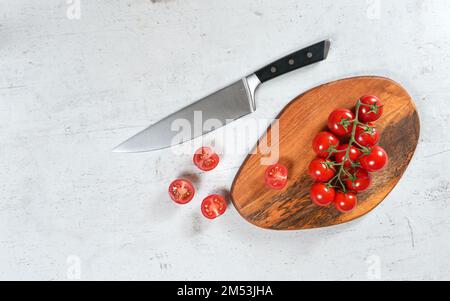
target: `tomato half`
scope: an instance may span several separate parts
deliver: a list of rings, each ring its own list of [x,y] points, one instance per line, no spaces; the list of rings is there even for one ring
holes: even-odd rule
[[[329,132],[324,131],[317,134],[313,140],[312,146],[314,151],[317,155],[319,157],[325,158],[328,157],[330,148],[335,148],[339,145],[339,141],[337,137],[333,134]]]
[[[265,178],[265,183],[269,188],[279,190],[283,189],[286,186],[287,182],[288,172],[287,168],[283,165],[279,163],[277,163],[266,168],[264,180]]]
[[[168,192],[172,200],[179,204],[185,204],[189,202],[193,199],[195,192],[194,186],[192,184],[189,180],[183,179],[175,179],[169,186]]]
[[[201,211],[204,216],[209,219],[213,219],[221,215],[226,211],[227,205],[225,198],[220,195],[216,194],[214,194],[206,197],[202,202],[201,207]]]
[[[353,127],[353,122],[355,117],[352,111],[344,108],[339,108],[330,113],[328,120],[328,128],[335,134],[339,136],[343,136],[351,132]]]
[[[338,211],[345,213],[352,211],[356,207],[357,203],[357,198],[356,193],[352,192],[347,192],[345,193],[341,191],[337,191],[335,196],[334,203],[335,206]]]
[[[323,159],[324,158],[316,158],[310,163],[308,171],[309,171],[309,174],[315,181],[320,182],[326,182],[330,180],[335,174],[335,167],[333,166],[331,161]]]
[[[352,169],[347,172],[349,172],[351,176],[347,176],[345,182],[346,188],[352,191],[360,192],[365,190],[370,187],[371,181],[371,176],[365,169],[359,168],[356,169]]]
[[[362,155],[359,160],[359,162],[362,168],[366,169],[367,171],[372,172],[380,170],[386,166],[388,162],[388,156],[386,152],[382,147],[379,146],[375,146],[370,149],[370,153],[365,155]]]
[[[204,171],[209,171],[213,169],[218,165],[219,161],[219,157],[211,148],[207,147],[200,147],[195,153],[193,157],[193,161],[196,166],[200,169]]]
[[[361,151],[352,145],[350,148],[349,155],[348,159],[344,162],[344,166],[346,167],[350,167],[351,166],[351,162],[355,162],[356,163],[358,159],[361,154]],[[334,153],[335,162],[340,163],[343,161],[346,154],[346,149],[348,148],[348,144],[342,144],[337,148],[338,152]]]
[[[355,131],[355,138],[356,142],[362,146],[366,147],[370,147],[376,145],[378,142],[379,138],[379,134],[376,127],[375,127],[373,123],[369,123],[365,125],[358,125]]]
[[[329,188],[326,184],[320,183],[316,183],[312,185],[310,192],[310,197],[313,202],[317,205],[322,206],[326,206],[330,205],[333,201],[335,197],[335,192],[334,188],[330,187]]]
[[[362,104],[359,108],[358,115],[358,119],[363,122],[372,122],[377,120],[381,117],[383,110],[382,102],[381,101],[378,97],[372,95],[368,95],[360,98],[360,100]]]

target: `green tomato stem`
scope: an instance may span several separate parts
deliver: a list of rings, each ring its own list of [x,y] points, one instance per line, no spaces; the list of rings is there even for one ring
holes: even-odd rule
[[[339,169],[337,173],[327,184],[328,185],[332,185],[331,183],[337,179],[342,188],[343,192],[346,194],[347,190],[342,180],[342,173],[347,174],[349,177],[349,173],[345,170],[345,166],[344,164],[348,159],[349,161],[350,154],[350,150],[352,146],[353,143],[364,149],[364,147],[359,144],[355,139],[356,127],[357,129],[358,124],[360,124],[359,119],[359,108],[363,105],[360,100],[358,100],[356,105],[355,114],[355,118],[352,123],[353,125],[350,140],[349,140],[347,148],[346,148],[344,157],[341,163],[335,164],[335,166],[339,166]],[[330,156],[331,158],[331,152],[330,154],[329,158]]]

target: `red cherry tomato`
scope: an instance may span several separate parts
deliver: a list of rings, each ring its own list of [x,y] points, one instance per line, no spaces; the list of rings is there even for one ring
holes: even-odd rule
[[[367,171],[372,172],[380,170],[384,167],[385,167],[388,162],[388,156],[385,150],[379,146],[375,146],[370,149],[370,153],[365,155],[360,156],[359,162],[362,168],[366,169]]]
[[[330,187],[329,188],[326,184],[320,183],[315,183],[311,188],[310,193],[310,197],[313,202],[317,205],[322,206],[326,206],[330,205],[333,201],[335,197],[335,192],[334,188]]]
[[[194,186],[192,184],[189,180],[183,179],[175,179],[169,186],[168,192],[172,200],[179,204],[185,204],[191,201],[194,196],[195,192]]]
[[[373,146],[377,144],[379,139],[379,134],[376,128],[373,123],[369,123],[365,125],[358,125],[355,131],[355,138],[356,142],[363,146],[368,147],[369,147]]]
[[[356,163],[360,155],[361,155],[361,151],[355,147],[351,145],[349,153],[349,158],[345,161],[344,165],[345,167],[349,167],[351,166],[351,162],[355,162]],[[340,163],[343,161],[346,154],[346,149],[348,148],[348,144],[344,144],[342,145],[341,145],[337,148],[338,152],[334,153],[335,162]]]
[[[356,168],[358,169],[353,169],[348,171],[351,175],[352,176],[346,178],[345,183],[346,186],[348,190],[359,192],[366,190],[370,186],[371,182],[371,177],[369,173],[364,169],[360,168]]]
[[[330,180],[335,174],[335,167],[333,166],[331,161],[323,159],[324,158],[316,158],[310,163],[309,168],[309,175],[317,182],[326,182]]]
[[[331,133],[327,132],[324,131],[317,134],[313,141],[312,145],[313,149],[319,158],[320,157],[324,158],[328,157],[329,153],[330,147],[334,147],[335,148],[339,145],[339,141],[337,137]]]
[[[346,213],[351,211],[356,207],[357,203],[357,198],[356,193],[352,192],[349,192],[345,193],[341,191],[337,191],[335,197],[334,202],[335,208],[341,212]]]
[[[204,171],[209,171],[213,169],[218,165],[219,161],[219,157],[211,148],[207,147],[200,147],[195,153],[193,157],[193,161],[196,166],[200,169]]]
[[[358,114],[358,119],[363,122],[372,122],[377,120],[381,117],[383,110],[382,104],[381,100],[377,97],[372,95],[368,95],[360,98],[360,100],[362,104],[359,109]]]
[[[328,128],[335,134],[339,136],[343,136],[350,133],[352,131],[354,118],[355,118],[354,114],[349,110],[344,108],[340,108],[335,110],[329,115],[328,120]]]
[[[265,172],[265,182],[268,187],[272,189],[280,190],[284,188],[285,187],[287,183],[288,171],[286,167],[283,165],[278,163],[267,167],[267,168]]]
[[[221,196],[216,194],[214,194],[206,197],[202,202],[201,207],[201,211],[204,216],[209,219],[213,219],[223,214],[227,208],[227,204],[224,197]]]

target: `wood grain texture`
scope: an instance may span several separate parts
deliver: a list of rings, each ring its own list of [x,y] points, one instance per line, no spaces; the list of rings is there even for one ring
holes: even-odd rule
[[[386,78],[365,76],[340,80],[317,87],[297,97],[286,106],[278,116],[279,126],[279,162],[287,166],[289,170],[288,185],[281,191],[267,189],[264,184],[264,172],[267,166],[260,163],[263,156],[259,150],[260,141],[264,139],[271,141],[271,126],[258,142],[255,151],[247,157],[234,179],[231,191],[231,198],[239,213],[249,222],[259,227],[278,230],[289,230],[325,227],[350,221],[367,213],[380,204],[401,178],[413,155],[418,141],[420,126],[419,118],[413,101],[405,89],[395,82]],[[313,182],[307,174],[308,163],[316,156],[311,147],[312,140],[317,133],[325,129],[328,114],[337,107],[353,108],[357,99],[366,94],[378,95],[382,100],[384,105],[383,117],[375,123],[381,134],[379,143],[389,154],[389,164],[383,171],[373,174],[373,182],[371,188],[364,192],[358,194],[358,206],[354,211],[346,214],[340,213],[331,206],[326,208],[316,206],[309,200],[309,190]]]

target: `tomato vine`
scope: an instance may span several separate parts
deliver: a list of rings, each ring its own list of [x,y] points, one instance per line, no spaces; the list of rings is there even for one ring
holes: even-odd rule
[[[345,162],[350,161],[352,167],[358,167],[359,163],[350,160],[350,151],[353,144],[359,147],[363,154],[370,152],[368,148],[358,143],[355,138],[356,130],[358,125],[363,125],[370,129],[370,126],[364,124],[359,121],[359,110],[361,106],[369,106],[365,104],[363,104],[359,99],[356,104],[355,117],[351,123],[349,124],[350,121],[346,120],[345,123],[352,126],[350,137],[347,147],[343,150],[338,150],[333,146],[328,150],[329,154],[327,158],[327,161],[332,157],[334,153],[346,151],[341,163],[331,162],[329,163],[334,166],[340,166],[335,176],[325,184],[329,187],[336,187],[337,182],[341,187],[343,192],[347,192],[347,188],[343,181],[342,176],[343,172],[347,177],[351,178],[353,177],[348,171],[345,166]]]

